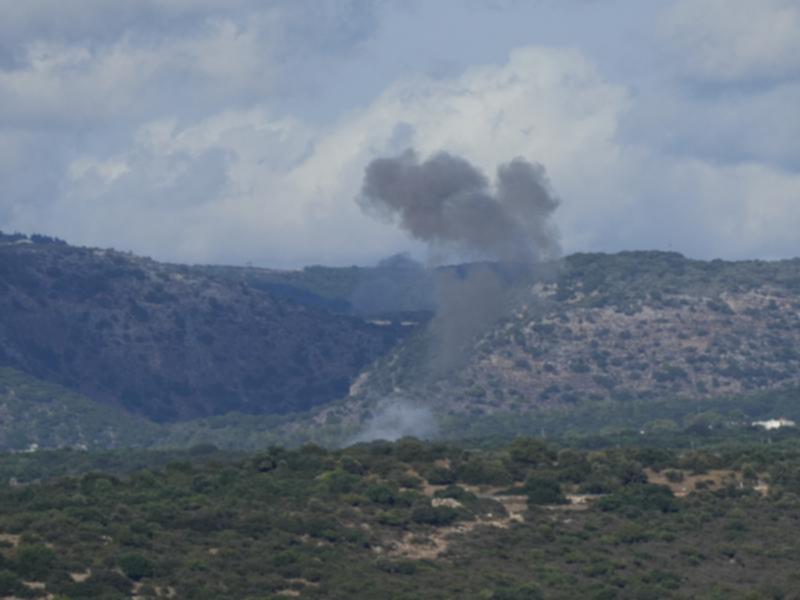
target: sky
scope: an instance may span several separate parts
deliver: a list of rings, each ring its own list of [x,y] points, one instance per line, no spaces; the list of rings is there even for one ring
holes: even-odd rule
[[[309,264],[373,264],[385,256],[404,251],[424,259],[427,250],[397,227],[362,214],[357,201],[366,165],[376,158],[397,156],[412,147],[422,159],[443,151],[465,158],[492,179],[499,165],[520,157],[544,167],[552,190],[562,201],[554,217],[564,253],[644,249],[671,250],[702,259],[789,258],[800,252],[800,0],[82,0],[0,0],[0,230],[54,235],[75,244],[110,247],[173,262],[244,264],[290,269]]]

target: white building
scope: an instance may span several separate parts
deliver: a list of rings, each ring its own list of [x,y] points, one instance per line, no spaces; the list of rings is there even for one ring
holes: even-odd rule
[[[793,427],[797,424],[794,421],[781,417],[777,419],[773,419],[762,421],[756,421],[752,422],[752,426],[756,427],[760,427],[766,430],[778,429],[782,427]]]

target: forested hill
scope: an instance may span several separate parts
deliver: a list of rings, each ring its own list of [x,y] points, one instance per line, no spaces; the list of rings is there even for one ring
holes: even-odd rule
[[[500,265],[461,265],[428,270],[400,256],[373,267],[311,267],[293,272],[250,267],[188,266],[166,264],[111,250],[73,247],[52,238],[0,235],[0,364],[118,411],[97,415],[98,433],[111,422],[114,432],[126,411],[160,422],[188,421],[179,434],[194,443],[213,432],[215,441],[242,443],[240,416],[194,424],[194,419],[230,414],[298,415],[286,429],[287,417],[251,421],[260,431],[283,425],[278,439],[346,440],[364,426],[378,403],[398,393],[431,409],[450,435],[458,435],[466,418],[472,428],[484,417],[512,416],[610,403],[656,403],[675,398],[697,400],[755,394],[800,385],[800,261],[698,261],[668,252],[624,252],[617,254],[575,254],[531,272]],[[488,290],[502,296],[501,310],[476,327],[469,293]],[[16,404],[14,423],[39,423],[43,414]],[[462,333],[445,349],[458,357],[442,370],[443,331]]]
[[[342,397],[360,370],[394,345],[406,328],[374,325],[357,318],[332,314],[245,284],[215,277],[198,268],[165,264],[111,250],[73,247],[51,238],[0,235],[0,367],[9,367],[58,384],[98,402],[111,404],[160,422],[238,411],[246,413],[282,413],[301,410]]]
[[[427,372],[442,344],[433,327],[409,339],[364,374],[353,391],[356,403],[400,390],[408,397],[423,398],[443,414],[479,415],[497,413],[517,414],[549,407],[563,409],[587,402],[610,401],[628,402],[675,398],[699,399],[743,394],[795,385],[800,381],[800,260],[727,262],[690,260],[676,253],[654,252],[625,252],[617,254],[577,254],[566,257],[550,281],[523,282],[507,290],[509,308],[497,319],[453,350],[459,358],[447,372]],[[351,406],[337,409],[343,415],[355,409]]]

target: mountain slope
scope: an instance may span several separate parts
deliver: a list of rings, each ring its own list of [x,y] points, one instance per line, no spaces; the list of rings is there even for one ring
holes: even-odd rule
[[[459,351],[464,361],[446,373],[432,372],[429,367],[441,350],[432,327],[413,336],[364,373],[352,390],[351,408],[396,393],[421,400],[441,414],[521,413],[546,407],[561,408],[587,401],[616,400],[623,401],[678,397],[705,398],[779,388],[800,383],[800,260],[731,262],[690,260],[671,252],[628,252],[615,255],[588,254],[567,256],[554,283],[520,284],[507,290],[512,308]]]
[[[117,408],[99,404],[54,384],[44,382],[9,368],[0,368],[0,451],[32,451],[37,449],[70,447],[84,449],[146,447],[151,445],[162,435],[160,426],[143,418],[130,415]]]
[[[247,413],[282,413],[303,410],[343,396],[357,373],[395,343],[406,330],[400,326],[377,326],[356,318],[335,315],[254,289],[246,284],[219,279],[192,267],[169,265],[110,250],[72,247],[40,236],[36,242],[7,236],[0,240],[0,364],[67,387],[99,402],[116,406],[161,422],[237,411]]]

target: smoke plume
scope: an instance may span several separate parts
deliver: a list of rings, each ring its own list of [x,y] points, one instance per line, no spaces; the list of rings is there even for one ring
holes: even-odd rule
[[[410,436],[422,439],[429,439],[436,436],[438,429],[434,416],[430,408],[419,404],[399,394],[394,394],[379,402],[374,412],[367,422],[363,430],[350,440],[347,445],[378,440],[394,441],[403,437]]]
[[[428,243],[432,250],[453,250],[462,257],[525,263],[555,257],[559,252],[558,238],[548,220],[560,202],[551,192],[543,166],[517,158],[498,167],[495,185],[491,188],[488,177],[462,158],[441,151],[421,163],[412,149],[396,157],[375,159],[366,167],[359,203],[367,213],[397,224],[417,239]]]
[[[453,373],[468,360],[475,343],[509,308],[509,290],[522,281],[529,282],[537,276],[539,263],[557,258],[560,253],[557,232],[549,219],[561,202],[552,192],[543,166],[518,157],[498,167],[494,183],[465,159],[441,151],[421,163],[413,149],[398,156],[373,160],[366,168],[358,203],[366,213],[397,225],[428,246],[430,255],[478,262],[432,269],[430,278],[418,278],[431,283],[436,304],[436,313],[427,330],[430,342],[425,359],[416,361],[412,387],[442,379]],[[390,396],[381,403],[382,407],[363,435],[391,439],[417,432],[422,425],[434,427],[433,413],[419,408],[410,409],[404,402]],[[390,285],[387,290],[396,293]]]

